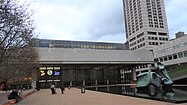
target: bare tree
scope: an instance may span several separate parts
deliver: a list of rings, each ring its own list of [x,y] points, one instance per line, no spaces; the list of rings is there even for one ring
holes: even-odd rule
[[[30,12],[28,12],[28,10],[24,5],[20,5],[16,0],[1,0],[0,3],[0,65],[3,61],[4,57],[7,57],[12,53],[10,52],[20,47],[23,47],[29,43],[32,38],[33,38],[34,34],[33,29],[34,31],[33,20],[31,19],[32,13]]]
[[[20,76],[26,72],[26,71],[23,70],[32,70],[34,66],[35,66],[37,65],[36,60],[37,62],[38,55],[36,50],[33,46],[33,39],[35,38],[34,34],[34,27],[32,17],[33,12],[32,11],[28,9],[28,5],[24,5],[19,3],[18,0],[1,0],[0,3],[0,71],[2,74],[4,76],[3,74],[9,74],[7,78]],[[0,79],[3,78],[3,77],[0,77]],[[20,75],[16,75],[16,73],[18,74]]]
[[[8,64],[6,66],[7,74],[5,73],[7,77],[9,82],[12,81],[23,81],[21,82],[28,80],[30,77],[31,79],[32,70],[36,70],[36,67],[38,67],[38,54],[35,48],[32,44],[28,44],[30,45],[20,48],[15,49],[17,50],[13,50],[16,52],[12,52],[12,53],[8,60]]]

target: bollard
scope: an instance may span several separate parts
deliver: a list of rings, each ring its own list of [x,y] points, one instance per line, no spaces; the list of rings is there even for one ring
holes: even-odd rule
[[[68,86],[68,89],[71,89],[71,86]]]
[[[81,93],[85,93],[85,86],[82,86],[81,89]]]
[[[68,88],[69,89],[71,89],[72,85],[72,81],[70,81]]]

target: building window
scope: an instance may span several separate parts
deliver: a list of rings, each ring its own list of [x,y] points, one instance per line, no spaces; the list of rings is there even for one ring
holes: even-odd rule
[[[162,61],[163,63],[163,58],[159,58],[161,63]]]
[[[158,58],[156,58],[153,60],[157,62],[158,60]]]
[[[167,61],[168,59],[166,55],[164,58],[164,61]]]
[[[178,55],[179,58],[182,58],[183,57],[183,53],[181,52],[179,52]]]
[[[173,57],[173,59],[177,59],[177,54],[174,54]]]
[[[187,51],[184,51],[184,57],[187,57]]]
[[[172,60],[172,56],[170,54],[168,57],[169,60]]]
[[[166,36],[167,36],[167,33],[159,33],[159,35]]]
[[[147,33],[151,35],[157,35],[157,33],[156,32],[152,32],[148,31]]]

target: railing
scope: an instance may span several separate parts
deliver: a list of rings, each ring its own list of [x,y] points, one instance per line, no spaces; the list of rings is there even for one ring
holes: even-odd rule
[[[111,84],[109,85],[101,85],[89,86],[85,86],[85,88],[90,88],[103,87],[109,87],[122,86],[132,86],[133,87],[137,85],[135,84]]]
[[[129,88],[130,89],[135,89],[136,88],[136,84],[109,84],[107,85],[98,85],[86,86],[82,86],[81,89],[81,93],[85,93],[85,89],[89,89],[97,91],[100,90],[98,91],[110,92],[112,87],[127,87],[125,89]]]

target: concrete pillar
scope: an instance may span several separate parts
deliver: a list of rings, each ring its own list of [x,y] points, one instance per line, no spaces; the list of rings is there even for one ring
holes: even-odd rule
[[[107,91],[109,92],[110,91],[109,86],[107,86]],[[105,81],[108,83],[106,84],[109,85],[109,80]]]
[[[136,73],[136,68],[134,66],[132,69],[132,77],[133,75],[132,80],[135,81],[137,80]]]
[[[96,92],[98,89],[97,84],[98,86],[97,80],[95,80]]]

